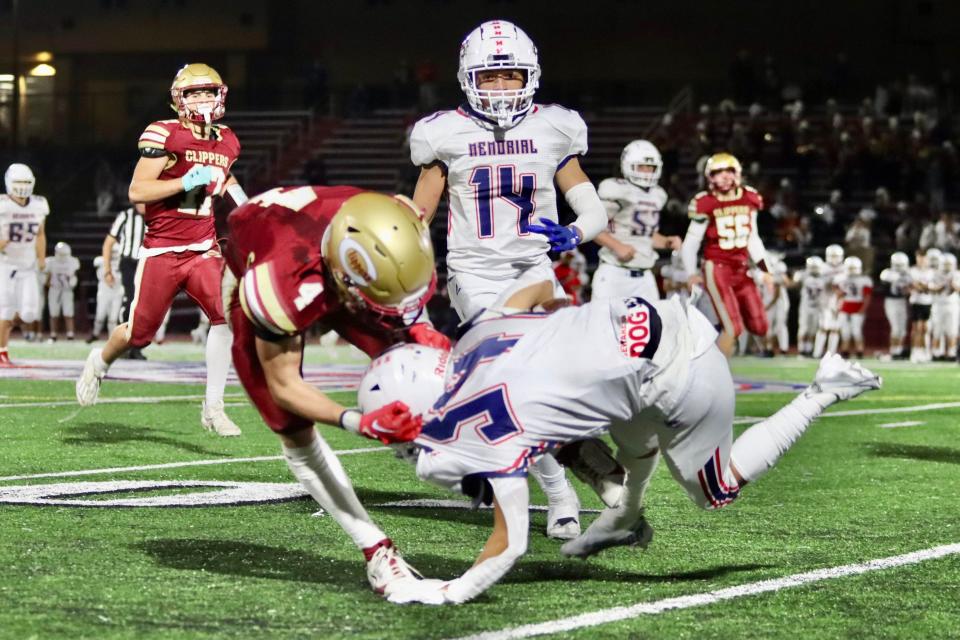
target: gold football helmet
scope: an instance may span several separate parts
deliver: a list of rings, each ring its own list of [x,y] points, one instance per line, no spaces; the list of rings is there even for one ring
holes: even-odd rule
[[[225,104],[228,87],[223,82],[219,74],[211,67],[202,63],[192,63],[184,66],[177,72],[170,89],[172,105],[178,116],[199,123],[207,123],[222,118],[225,112]],[[196,109],[188,107],[184,99],[186,92],[198,89],[208,89],[213,91],[216,95],[212,108],[206,108]]]
[[[717,171],[729,169],[734,171],[739,183],[742,173],[742,168],[740,163],[736,157],[728,153],[723,152],[712,155],[708,158],[704,167],[704,173],[708,180],[712,173]]]
[[[392,196],[371,192],[364,192],[348,198],[331,220],[322,240],[322,253],[343,300],[350,309],[366,308],[382,315],[399,318],[407,325],[412,324],[419,316],[437,286],[433,250],[428,229],[413,202],[402,196]]]

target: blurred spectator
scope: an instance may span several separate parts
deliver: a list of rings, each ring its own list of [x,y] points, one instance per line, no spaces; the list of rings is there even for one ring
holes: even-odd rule
[[[960,247],[960,222],[954,220],[952,214],[948,212],[942,212],[936,222],[930,221],[924,227],[920,237],[919,245],[921,249],[925,250],[933,247],[945,252],[951,252]]]
[[[864,273],[871,273],[873,268],[874,255],[874,251],[871,240],[871,234],[870,223],[867,219],[862,210],[849,227],[845,235],[845,253],[849,256],[854,256],[858,257],[862,260]]]

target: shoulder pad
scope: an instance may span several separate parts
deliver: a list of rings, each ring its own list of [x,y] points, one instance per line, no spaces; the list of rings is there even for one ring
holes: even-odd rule
[[[601,199],[610,200],[615,200],[619,198],[621,194],[621,186],[618,179],[614,178],[605,178],[597,187],[598,194]]]
[[[705,191],[701,191],[692,198],[688,206],[688,217],[698,222],[703,222],[709,217],[704,205],[709,197],[709,193]]]
[[[425,166],[433,163],[440,159],[437,154],[436,149],[438,139],[442,138],[445,133],[444,129],[449,120],[448,115],[451,111],[439,111],[417,121],[411,131],[410,138],[410,146],[411,162],[416,166]]]
[[[157,121],[148,125],[140,136],[138,143],[138,148],[144,157],[160,157],[165,154],[151,155],[144,154],[144,150],[151,149],[164,151],[166,142],[171,133],[170,121]]]
[[[578,112],[556,104],[535,105],[538,114],[550,123],[554,128],[570,140],[570,148],[567,155],[585,155],[588,149],[587,140],[587,126]]]
[[[239,298],[243,312],[258,329],[279,338],[285,336],[295,335],[299,331],[286,312],[275,288],[271,262],[266,262],[250,268],[242,277],[239,292]]]

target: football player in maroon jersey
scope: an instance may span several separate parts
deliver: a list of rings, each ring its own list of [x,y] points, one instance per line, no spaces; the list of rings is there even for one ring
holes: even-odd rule
[[[709,156],[704,171],[709,183],[708,190],[697,194],[691,201],[688,211],[690,222],[681,250],[684,268],[690,275],[688,285],[691,289],[703,283],[724,329],[718,339],[718,346],[728,357],[732,354],[736,339],[745,328],[756,336],[765,336],[768,330],[768,322],[759,292],[754,281],[748,273],[749,261],[753,260],[762,272],[765,286],[772,286],[772,277],[764,260],[765,249],[757,229],[757,212],[763,208],[763,199],[757,191],[742,183],[740,162],[727,152]],[[702,243],[704,247],[702,276],[697,268],[697,256]]]
[[[77,399],[84,406],[95,403],[100,381],[111,364],[131,347],[142,348],[150,344],[180,289],[194,299],[210,320],[211,327],[206,345],[207,383],[206,396],[201,413],[201,426],[222,436],[240,436],[240,430],[224,412],[223,395],[230,363],[231,334],[225,322],[220,290],[223,261],[217,241],[213,213],[213,198],[227,196],[239,205],[247,199],[230,171],[240,152],[239,140],[228,127],[214,123],[224,115],[227,87],[214,69],[204,64],[188,64],[178,72],[170,88],[171,102],[179,118],[150,123],[140,137],[138,145],[140,156],[128,191],[132,203],[145,203],[147,231],[141,249],[134,294],[127,322],[117,327],[103,349],[92,350],[77,386]]]

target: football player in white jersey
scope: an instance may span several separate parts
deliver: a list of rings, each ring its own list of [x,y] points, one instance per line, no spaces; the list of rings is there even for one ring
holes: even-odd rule
[[[621,172],[624,178],[607,178],[599,184],[598,193],[605,206],[609,220],[608,229],[597,235],[594,241],[602,247],[599,252],[600,263],[594,275],[592,299],[639,296],[652,300],[660,299],[660,295],[652,269],[657,261],[657,249],[680,249],[683,240],[677,236],[664,236],[658,232],[660,213],[667,201],[667,194],[658,184],[663,165],[659,150],[648,140],[635,140],[626,145],[621,154]]]
[[[644,517],[644,495],[661,452],[672,475],[698,507],[715,510],[735,501],[745,483],[756,481],[776,463],[827,406],[881,386],[879,377],[833,353],[822,359],[813,384],[781,410],[733,438],[735,390],[727,360],[715,343],[717,333],[700,313],[675,299],[660,301],[612,298],[563,309],[551,315],[524,314],[478,321],[449,353],[413,346],[399,348],[374,361],[360,385],[360,405],[366,411],[403,396],[413,413],[425,415],[416,472],[421,478],[495,506],[494,530],[478,559],[468,571],[454,580],[407,580],[397,584],[389,598],[392,602],[461,603],[477,596],[499,580],[526,551],[529,523],[528,466],[544,449],[609,432],[618,448],[617,458],[627,470],[619,505],[604,510],[583,534],[560,548],[564,555],[586,558],[612,546],[648,544],[653,532]]]
[[[106,278],[107,273],[119,273],[120,257],[120,246],[112,244],[110,250],[111,263],[109,269],[104,269],[104,259],[102,255],[95,258],[93,262],[96,272],[98,282],[95,318],[93,329],[86,343],[92,343],[100,334],[106,324],[110,336],[119,322],[124,296],[124,288],[122,282],[114,278]]]
[[[458,109],[438,112],[415,123],[410,136],[411,161],[421,169],[413,198],[429,222],[434,218],[442,194],[448,197],[447,283],[450,300],[462,321],[471,318],[487,307],[511,307],[514,294],[535,291],[540,302],[566,297],[553,272],[548,250],[565,251],[593,238],[607,226],[606,211],[592,183],[580,167],[578,158],[587,152],[587,128],[579,114],[560,106],[533,103],[540,76],[537,48],[526,33],[510,22],[494,19],[475,28],[461,43],[458,79],[468,101]],[[537,465],[536,474],[549,498],[548,535],[560,538],[574,538],[579,532],[579,507],[576,495],[567,482],[562,467],[547,455]],[[572,225],[559,226],[555,182],[577,216]]]
[[[828,288],[823,271],[824,261],[818,256],[812,256],[807,258],[804,269],[795,272],[791,281],[800,287],[800,294],[797,337],[798,355],[802,357],[807,357],[812,355],[814,341],[818,328],[824,289]]]
[[[844,259],[844,273],[836,280],[834,285],[839,292],[839,320],[841,339],[841,352],[847,354],[851,353],[851,346],[856,349],[858,358],[863,358],[864,346],[863,327],[866,313],[871,299],[873,287],[873,281],[871,277],[863,274],[862,262],[859,257],[851,256]]]
[[[74,340],[75,323],[74,318],[75,313],[74,294],[78,280],[77,273],[81,267],[78,259],[72,255],[71,247],[66,242],[58,242],[54,249],[54,256],[47,260],[45,270],[49,277],[48,301],[50,317],[50,339],[54,341],[59,337],[58,320],[62,316],[65,326],[67,340]]]
[[[813,357],[820,358],[824,353],[824,348],[829,353],[836,353],[839,346],[839,301],[833,286],[836,280],[843,272],[844,251],[842,245],[832,244],[825,249],[825,261],[823,272],[827,285],[824,290],[821,302],[821,316],[814,344]]]
[[[28,165],[16,163],[9,166],[4,175],[6,194],[0,196],[0,283],[0,366],[11,366],[8,351],[8,346],[14,315],[18,314],[25,325],[35,322],[38,318],[41,292],[38,283],[38,268],[41,272],[45,266],[46,246],[45,220],[49,212],[49,205],[43,196],[34,195],[35,177]]]
[[[889,268],[883,270],[880,274],[880,280],[885,284],[887,289],[884,301],[884,311],[890,327],[890,345],[887,359],[902,358],[904,351],[904,342],[907,334],[908,318],[907,298],[911,290],[911,280],[909,258],[905,252],[896,252],[891,255]]]
[[[957,259],[955,255],[950,253],[944,253],[941,257],[939,270],[933,277],[931,283],[931,290],[933,294],[933,302],[931,308],[930,328],[932,340],[932,355],[935,359],[942,360],[956,356],[958,329],[960,318],[960,299],[955,288],[955,284],[957,280]]]
[[[942,252],[935,248],[930,248],[925,253],[918,251],[916,257],[916,265],[910,269],[911,285],[911,292],[908,299],[911,307],[912,328],[911,333],[912,346],[910,356],[910,362],[929,362],[932,358],[930,353],[931,339],[929,323],[933,298],[931,287],[936,273],[939,269]]]

